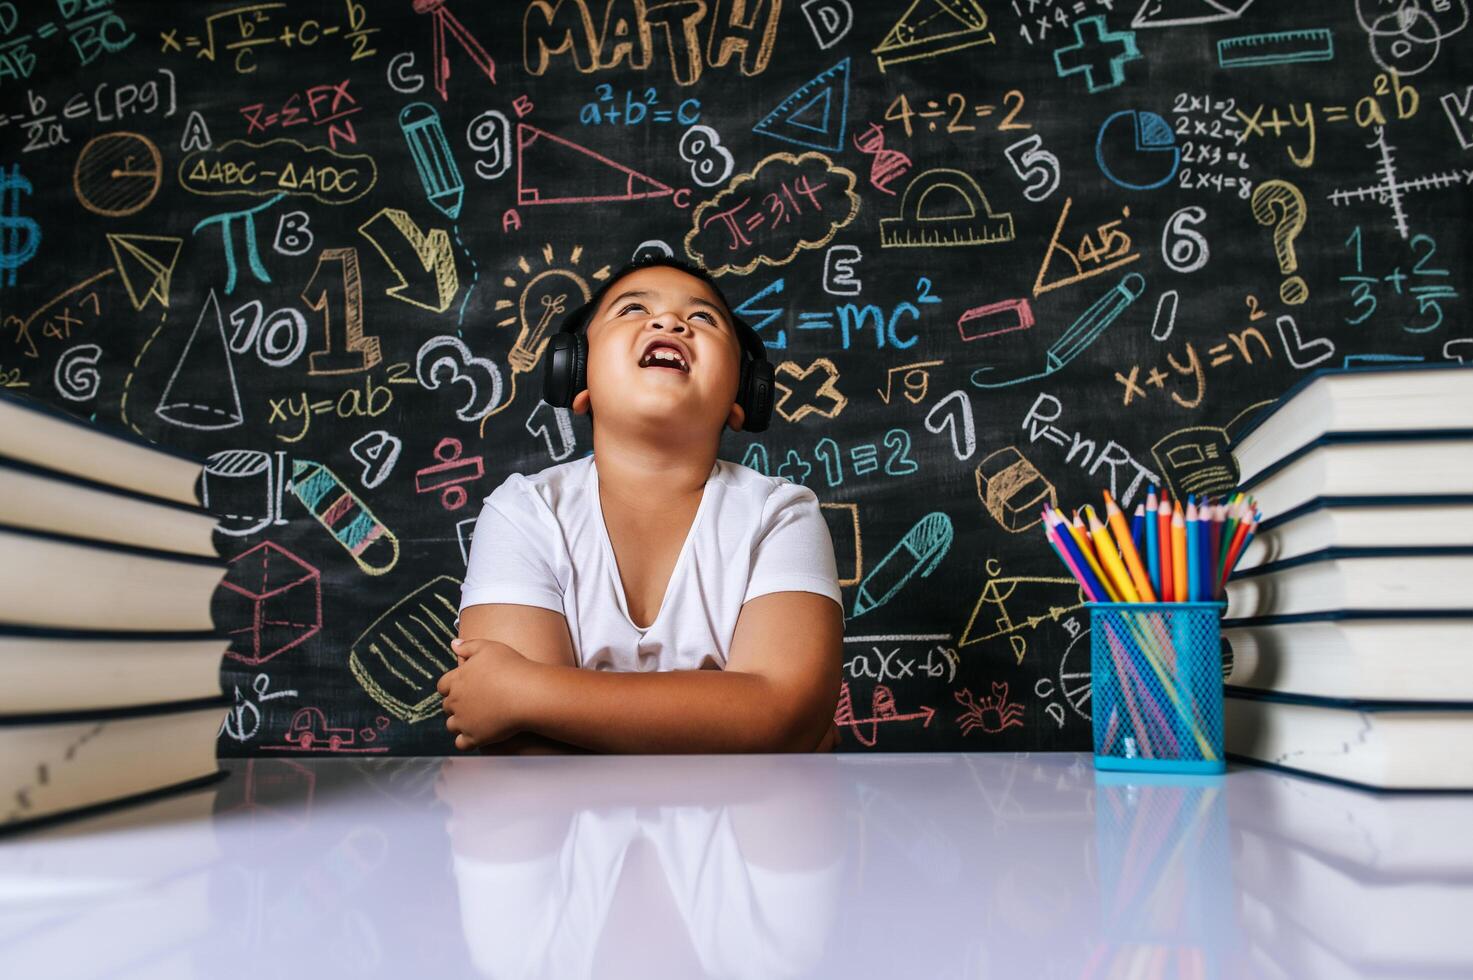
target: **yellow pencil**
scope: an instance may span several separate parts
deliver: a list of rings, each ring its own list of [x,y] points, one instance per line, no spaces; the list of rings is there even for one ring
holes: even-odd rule
[[[1090,506],[1083,507],[1088,525],[1090,536],[1093,540],[1100,563],[1108,573],[1123,601],[1132,603],[1140,601],[1139,596],[1131,582],[1130,576],[1112,542],[1109,533]]]
[[[1130,574],[1134,586],[1143,602],[1156,602],[1156,596],[1136,548],[1129,528],[1121,511],[1107,490],[1103,491],[1109,529],[1115,538],[1118,549]]]
[[[1190,600],[1187,591],[1187,580],[1188,576],[1184,517],[1181,508],[1176,508],[1172,514],[1172,560],[1174,580],[1173,591],[1176,601],[1183,602]]]
[[[1061,525],[1067,529],[1075,540],[1080,550],[1095,576],[1106,589],[1108,601],[1120,602],[1119,594],[1110,578],[1105,574],[1095,556],[1094,549],[1085,532],[1080,518],[1076,510],[1071,520],[1061,518]]]

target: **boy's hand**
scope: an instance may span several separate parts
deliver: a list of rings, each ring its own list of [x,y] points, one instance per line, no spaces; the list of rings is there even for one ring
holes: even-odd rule
[[[446,728],[456,734],[455,748],[466,750],[508,738],[520,730],[520,695],[531,681],[528,675],[536,666],[512,647],[499,641],[481,639],[456,640],[451,643],[460,665],[441,676],[436,687],[443,697],[442,708],[447,714]]]

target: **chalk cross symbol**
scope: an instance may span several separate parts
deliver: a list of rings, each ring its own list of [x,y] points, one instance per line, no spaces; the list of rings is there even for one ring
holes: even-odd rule
[[[1127,62],[1141,58],[1133,31],[1108,32],[1103,15],[1077,20],[1073,26],[1075,43],[1056,49],[1053,55],[1058,77],[1084,73],[1088,91],[1092,93],[1121,85],[1125,79],[1124,66]],[[1097,80],[1097,74],[1102,75],[1107,69],[1109,74],[1109,81]],[[1086,39],[1086,27],[1091,36]]]

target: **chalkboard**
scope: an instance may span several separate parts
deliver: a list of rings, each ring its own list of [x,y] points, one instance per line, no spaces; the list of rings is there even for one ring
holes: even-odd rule
[[[706,264],[767,344],[779,391],[769,431],[724,434],[721,457],[812,487],[832,530],[847,615],[840,725],[843,750],[1080,750],[1090,746],[1089,618],[1038,525],[1040,504],[1098,502],[1103,487],[1131,509],[1154,481],[1179,494],[1224,492],[1236,482],[1229,446],[1244,420],[1313,368],[1372,362],[1467,360],[1473,121],[1467,0],[1270,3],[1266,0],[673,0],[500,3],[336,0],[173,4],[0,1],[0,377],[7,386],[209,460],[203,486],[230,569],[214,612],[233,639],[223,678],[236,703],[219,737],[222,755],[312,751],[415,754],[452,752],[433,690],[479,501],[513,472],[531,473],[592,451],[588,419],[540,402],[542,353],[557,321],[630,256],[657,249]]]

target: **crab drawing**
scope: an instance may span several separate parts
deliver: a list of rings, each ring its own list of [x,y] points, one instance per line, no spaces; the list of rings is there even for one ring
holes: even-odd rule
[[[992,696],[977,701],[967,687],[953,693],[956,700],[967,709],[958,718],[963,734],[969,734],[971,730],[979,726],[986,732],[994,734],[999,733],[1009,727],[1023,725],[1024,706],[1007,702],[1008,684],[1004,682],[992,682]]]

